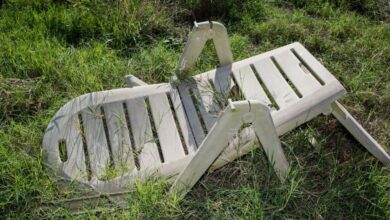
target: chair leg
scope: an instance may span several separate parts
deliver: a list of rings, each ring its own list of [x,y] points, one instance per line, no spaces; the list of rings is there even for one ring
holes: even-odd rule
[[[377,142],[352,116],[339,102],[336,101],[331,104],[332,113],[345,128],[364,146],[367,150],[384,164],[386,165],[390,165],[390,157],[386,152]]]
[[[288,171],[288,163],[285,157],[268,107],[265,105],[257,101],[251,101],[251,104],[247,101],[238,101],[230,104],[223,112],[216,123],[212,128],[207,136],[204,140],[194,156],[189,163],[179,175],[171,188],[171,192],[175,193],[181,198],[185,196],[187,192],[191,189],[225,148],[229,142],[229,137],[236,134],[239,129],[244,123],[253,122],[253,125],[262,145],[264,148],[270,161],[274,166],[276,173],[283,182]]]
[[[283,183],[288,173],[289,168],[289,164],[282,149],[279,137],[277,133],[276,129],[269,111],[268,113],[264,113],[256,114],[256,118],[257,117],[253,123],[253,125],[256,135],[259,139],[266,154],[276,173]]]

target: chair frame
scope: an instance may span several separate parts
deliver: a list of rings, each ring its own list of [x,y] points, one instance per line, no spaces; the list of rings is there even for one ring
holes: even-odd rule
[[[277,132],[268,107],[263,103],[254,100],[246,102],[230,102],[230,105],[224,110],[217,123],[209,133],[193,158],[176,180],[171,190],[183,197],[202,175],[212,164],[222,152],[229,143],[225,141],[221,142],[229,132],[226,128],[232,129],[236,132],[238,128],[243,123],[237,123],[237,118],[231,119],[233,114],[233,109],[240,109],[240,116],[241,120],[249,109],[250,103],[254,103],[252,107],[259,110],[254,114],[267,121],[265,125],[270,129],[269,140],[265,134],[267,131],[262,128],[261,123],[255,122],[254,131],[249,132],[249,139],[254,140],[258,136],[272,164],[274,164],[279,177],[283,181],[287,174],[288,167],[288,163],[280,146]],[[179,62],[176,73],[172,78],[173,81],[180,79],[182,74],[192,68],[199,56],[207,41],[211,39],[214,43],[218,58],[221,66],[230,66],[233,62],[233,56],[231,50],[226,29],[222,23],[207,21],[199,23],[195,22],[194,26]],[[390,157],[384,149],[379,144],[338,101],[334,101],[330,105],[325,107],[322,113],[326,115],[331,114],[373,155],[386,165],[390,165]],[[145,85],[147,84],[132,75],[127,75],[126,80],[129,87]],[[276,160],[267,152],[275,150],[272,146],[277,149],[278,157]],[[231,122],[226,122],[224,118],[230,118]],[[266,144],[262,141],[270,141]],[[214,168],[219,167],[217,163]]]
[[[303,123],[320,114],[333,114],[340,123],[373,155],[386,165],[390,165],[390,157],[386,152],[368,133],[337,100],[345,91],[337,80],[328,74],[329,83],[314,93],[290,105],[281,111],[274,111],[264,102],[250,98],[240,101],[229,101],[228,106],[222,110],[206,136],[198,146],[199,147],[195,153],[187,155],[181,159],[171,164],[166,164],[160,168],[160,175],[173,176],[179,174],[170,191],[183,197],[193,186],[208,168],[215,169],[220,167],[232,160],[250,151],[253,141],[259,139],[271,164],[274,168],[279,178],[283,181],[288,174],[289,166],[278,137]],[[153,85],[148,85],[133,75],[129,75],[125,78],[129,88],[119,89],[93,93],[81,96],[65,105],[54,117],[46,131],[43,143],[44,148],[48,154],[48,163],[51,168],[57,169],[61,162],[58,156],[58,139],[69,138],[58,132],[59,128],[66,126],[67,121],[82,109],[108,101],[113,102],[150,95],[163,94],[170,92],[176,83],[182,79],[185,74],[195,63],[205,45],[206,41],[213,39],[221,67],[213,72],[213,76],[218,77],[224,72],[228,72],[237,66],[248,65],[249,60],[258,59],[256,57],[234,63],[226,29],[220,22],[195,22],[194,28],[190,34],[186,45],[171,83],[165,83]],[[84,179],[80,179],[84,184],[91,185],[98,191],[107,195],[117,195],[127,192],[122,188],[132,183],[135,178],[141,178],[148,176],[140,172],[131,172],[118,179],[106,183],[95,178],[89,182]],[[239,132],[244,133],[245,139],[243,144],[231,136]],[[240,143],[240,153],[232,153],[226,150],[235,146]],[[298,46],[303,47],[298,42],[281,48],[282,49]],[[66,135],[77,137],[74,130],[70,129]],[[77,166],[84,166],[82,161],[71,161]],[[240,131],[242,125],[249,123],[253,125]],[[207,72],[197,76],[206,76],[211,72]],[[268,52],[259,56],[269,56]],[[317,60],[316,66],[320,65]]]

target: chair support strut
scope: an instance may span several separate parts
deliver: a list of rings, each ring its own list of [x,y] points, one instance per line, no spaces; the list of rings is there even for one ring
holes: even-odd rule
[[[176,193],[180,197],[184,197],[186,193],[190,190],[225,148],[229,143],[229,139],[233,139],[241,126],[245,123],[251,123],[266,153],[269,160],[273,166],[279,178],[283,182],[288,172],[289,166],[286,158],[284,154],[271,116],[269,107],[258,101],[251,101],[247,100],[234,102],[229,101],[230,105],[224,110],[218,120],[204,140],[194,156],[190,162],[179,175],[175,182],[171,188],[171,193]]]

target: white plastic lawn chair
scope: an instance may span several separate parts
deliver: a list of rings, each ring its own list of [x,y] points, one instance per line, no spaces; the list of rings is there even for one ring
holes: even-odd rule
[[[333,114],[366,149],[385,164],[390,164],[390,157],[380,145],[374,140],[337,100],[346,91],[336,78],[299,43],[295,43],[234,63],[225,26],[216,22],[196,23],[181,57],[177,73],[181,74],[193,66],[207,40],[213,39],[221,67],[187,79],[179,80],[175,76],[172,83],[148,85],[133,76],[128,76],[126,80],[131,88],[124,88],[91,93],[73,99],[59,110],[49,124],[43,140],[43,147],[46,154],[46,164],[60,176],[70,180],[75,180],[90,186],[100,193],[107,194],[115,194],[124,192],[136,181],[159,175],[171,177],[175,180],[171,190],[184,195],[194,185],[210,166],[214,170],[252,150],[252,143],[258,138],[278,176],[282,181],[286,177],[289,167],[278,137],[320,114]],[[236,99],[241,94],[242,100],[232,101],[228,98]]]

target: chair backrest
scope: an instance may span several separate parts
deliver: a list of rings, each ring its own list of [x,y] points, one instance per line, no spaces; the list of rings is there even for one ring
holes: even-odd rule
[[[98,181],[107,181],[131,173],[145,172],[183,158],[187,155],[195,152],[196,145],[179,96],[177,89],[170,84],[158,84],[155,85],[105,91],[92,93],[81,96],[69,102],[59,110],[48,126],[44,137],[43,144],[47,159],[47,164],[65,178],[77,180],[83,182]]]

